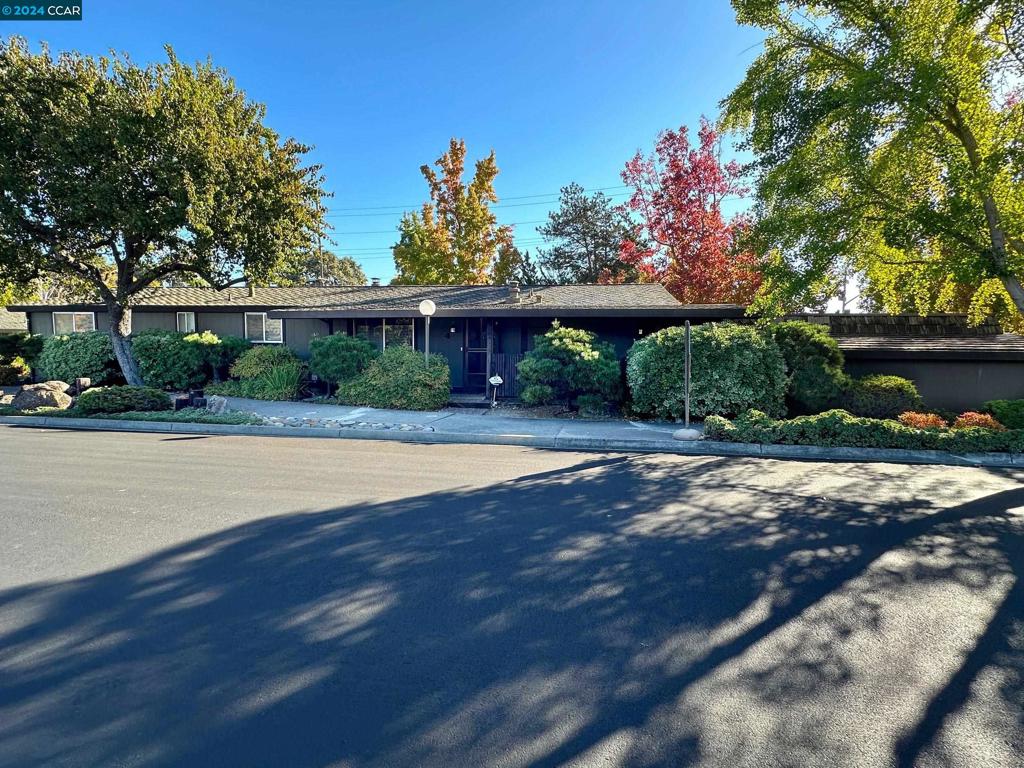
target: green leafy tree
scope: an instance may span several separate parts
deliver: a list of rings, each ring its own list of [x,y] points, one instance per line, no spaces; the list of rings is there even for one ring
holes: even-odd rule
[[[1024,78],[1024,12],[1018,0],[911,0],[888,2],[732,0],[739,21],[767,31],[763,51],[725,103],[725,125],[745,130],[754,158],[759,217],[749,236],[766,258],[764,286],[754,309],[778,315],[818,292],[839,264],[851,264],[865,275],[873,300],[890,308],[909,302],[922,312],[960,297],[979,317],[992,312],[1016,321],[1024,310],[1024,112],[1020,89]]]
[[[131,384],[142,383],[129,340],[133,299],[148,287],[169,278],[195,278],[219,288],[243,279],[265,280],[281,258],[307,248],[323,232],[322,179],[318,166],[301,164],[308,147],[280,137],[263,123],[265,108],[248,100],[225,73],[207,62],[191,66],[181,63],[168,47],[167,61],[141,68],[125,57],[92,58],[76,53],[32,53],[22,38],[0,41],[0,229],[0,279],[24,285],[41,276],[75,277],[95,291],[110,316],[110,339],[124,378]]]
[[[624,241],[632,237],[632,228],[625,214],[601,191],[588,196],[580,184],[572,183],[561,189],[559,209],[548,214],[548,222],[538,228],[538,232],[551,243],[549,248],[541,250],[538,261],[542,269],[560,283],[595,283],[602,279],[611,282],[619,282],[618,276],[631,274],[633,270],[619,259],[620,250]]]
[[[274,269],[269,280],[276,285],[295,286],[318,284],[329,285],[366,285],[368,281],[364,271],[355,259],[349,256],[342,256],[331,252],[316,249],[309,251],[302,251],[289,255]]]
[[[484,284],[494,282],[495,271],[508,273],[507,264],[499,259],[500,249],[511,247],[512,229],[507,226],[499,226],[490,205],[498,201],[493,184],[499,171],[493,150],[489,156],[476,162],[473,179],[467,186],[463,181],[466,152],[465,142],[453,138],[447,151],[435,163],[439,173],[426,164],[420,169],[428,185],[431,199],[417,212],[405,213],[400,226],[400,238],[393,251],[397,275],[393,282],[397,284]]]

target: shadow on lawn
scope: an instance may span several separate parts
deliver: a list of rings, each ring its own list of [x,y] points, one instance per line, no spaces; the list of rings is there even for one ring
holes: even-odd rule
[[[472,765],[551,766],[604,755],[610,765],[757,765],[766,743],[779,745],[792,764],[854,764],[860,743],[845,744],[828,732],[821,708],[801,713],[800,704],[853,687],[879,695],[900,682],[892,669],[872,668],[856,649],[887,628],[887,600],[933,584],[991,608],[937,687],[906,717],[890,759],[911,766],[970,697],[972,684],[983,669],[1000,670],[1004,701],[1022,704],[1020,638],[1022,554],[1020,523],[1008,510],[1024,505],[1024,489],[1012,489],[938,511],[914,504],[877,505],[817,497],[807,490],[827,468],[809,468],[798,488],[766,488],[741,480],[743,460],[709,459],[663,465],[633,456],[595,460],[487,487],[266,519],[195,540],[118,569],[66,583],[33,585],[0,594],[0,765]],[[848,479],[847,498],[859,484],[887,481],[882,468],[858,466]]]

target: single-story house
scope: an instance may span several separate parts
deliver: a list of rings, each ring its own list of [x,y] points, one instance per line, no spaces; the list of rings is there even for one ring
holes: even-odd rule
[[[426,298],[437,306],[430,324],[430,352],[444,355],[450,366],[454,391],[486,394],[488,378],[497,373],[505,382],[498,393],[504,397],[517,395],[516,366],[534,340],[555,321],[596,332],[623,356],[634,341],[666,326],[745,318],[745,307],[738,305],[682,305],[658,283],[620,285],[498,286],[367,286],[237,287],[221,291],[199,287],[151,288],[137,298],[133,310],[133,329],[163,328],[188,332],[208,330],[217,334],[245,337],[257,344],[285,344],[304,358],[314,336],[341,333],[364,336],[380,346],[405,343],[423,351],[426,323],[418,308]],[[1024,398],[1024,337],[1004,333],[994,324],[970,329],[964,316],[806,315],[800,318],[827,324],[846,355],[851,374],[892,373],[914,379],[930,407],[954,409],[976,407],[988,398]],[[20,305],[10,309],[27,313],[30,332],[45,335],[107,329],[108,321],[102,304]]]

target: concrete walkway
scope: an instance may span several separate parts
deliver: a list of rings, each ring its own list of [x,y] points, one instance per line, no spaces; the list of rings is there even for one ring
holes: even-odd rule
[[[634,443],[650,451],[653,442],[663,444],[666,448],[680,445],[671,438],[678,426],[673,424],[632,422],[623,420],[561,419],[547,419],[512,416],[486,408],[458,408],[427,412],[392,410],[302,402],[276,402],[227,397],[228,409],[252,413],[268,418],[383,425],[393,428],[412,425],[437,435],[519,438],[528,437],[555,440],[567,438],[593,439],[596,443]]]

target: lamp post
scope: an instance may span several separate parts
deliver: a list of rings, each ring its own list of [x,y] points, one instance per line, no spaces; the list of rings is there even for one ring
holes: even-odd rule
[[[436,310],[436,304],[427,298],[419,303],[419,312],[425,319],[425,363],[429,368],[429,344],[430,322],[431,316],[435,314]]]

